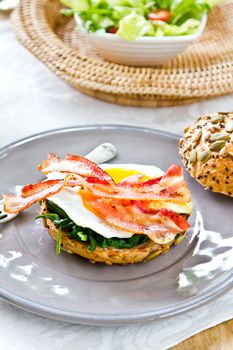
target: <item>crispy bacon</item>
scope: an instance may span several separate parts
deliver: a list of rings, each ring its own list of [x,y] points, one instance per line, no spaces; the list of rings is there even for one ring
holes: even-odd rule
[[[72,187],[80,185],[80,180],[75,179],[71,176],[66,176],[65,179],[52,180],[48,180],[33,184],[26,185],[22,188],[21,195],[3,195],[4,203],[4,211],[11,213],[17,213],[22,211],[26,209],[35,203],[48,197],[59,192],[64,186],[68,186]]]
[[[97,184],[108,185],[108,186],[110,185],[108,181],[104,180],[98,178],[93,176],[94,177],[88,176],[90,177],[86,177],[84,178],[87,183],[93,184]]]
[[[47,160],[44,160],[38,167],[42,173],[47,174],[52,172],[63,173],[65,176],[61,178],[43,181],[39,183],[27,185],[23,188],[21,196],[17,195],[3,195],[4,201],[4,211],[11,213],[16,213],[24,210],[33,204],[54,194],[62,190],[63,187],[70,187],[78,186],[77,190],[82,199],[85,206],[99,217],[109,224],[123,230],[137,234],[145,234],[152,239],[155,243],[165,244],[173,240],[176,234],[185,231],[189,226],[185,218],[178,214],[170,210],[164,209],[156,210],[152,209],[150,205],[153,201],[162,202],[168,201],[175,203],[183,203],[191,201],[191,196],[183,177],[181,166],[172,165],[164,175],[156,178],[143,181],[143,175],[133,175],[116,184],[110,176],[96,164],[81,156],[67,155],[63,161],[54,154],[50,154]]]
[[[138,186],[126,184],[126,186],[111,185],[106,185],[99,183],[89,183],[89,185],[86,184],[90,191],[97,197],[115,198],[122,199],[136,200],[159,201],[167,201],[177,203],[184,203],[191,200],[190,194],[186,184],[183,179],[178,179],[178,181],[171,186],[169,186],[165,183],[161,182],[155,185],[151,186]]]
[[[53,186],[58,184],[60,182],[57,180],[47,180],[45,181],[40,182],[33,184],[29,184],[24,186],[21,191],[21,196],[25,198],[28,197],[32,196],[40,192],[49,188],[52,188]],[[61,180],[60,183],[62,183],[65,181]]]
[[[144,213],[147,214],[156,214],[158,211],[158,209],[152,209],[150,205],[152,203],[149,201],[142,201],[138,200],[140,201],[135,201],[135,206]]]
[[[179,177],[183,175],[182,167],[180,166],[175,165],[171,165],[168,169],[166,173],[166,177]]]
[[[176,202],[186,202],[191,200],[190,193],[185,182],[183,178],[182,168],[179,166],[172,165],[164,175],[159,177],[150,179],[145,181],[141,181],[143,176],[139,175],[133,175],[123,180],[118,184],[115,192],[111,191],[114,193],[114,198],[126,198],[134,200],[160,200]],[[97,186],[92,190],[96,192],[96,196],[99,188]],[[107,194],[108,198],[112,195]]]
[[[159,183],[163,178],[163,176],[161,176],[157,178],[154,178],[147,180],[143,182],[142,182],[140,186],[145,188],[146,187],[150,187]]]
[[[118,187],[127,187],[140,186],[142,183],[141,179],[145,176],[140,174],[139,174],[136,174],[132,175],[124,179],[118,183]]]
[[[187,230],[190,226],[189,224],[184,217],[173,211],[165,208],[161,208],[159,212],[161,216],[167,217],[168,218],[173,221],[176,225],[178,227],[183,231]]]
[[[166,209],[161,209],[152,214],[150,211],[150,213],[144,212],[138,207],[136,202],[131,202],[123,200],[106,198],[97,198],[88,193],[82,196],[83,202],[87,209],[91,211],[110,225],[135,234],[144,234],[150,237],[155,243],[165,244],[173,240],[177,233],[185,231],[189,226],[188,222],[181,215],[177,214],[170,210]]]
[[[190,195],[182,176],[182,168],[178,166],[171,166],[165,175],[159,178],[151,179],[144,182],[140,180],[141,176],[135,175],[116,185],[110,176],[103,170],[99,166],[85,158],[78,156],[68,155],[63,161],[54,154],[50,154],[47,160],[43,161],[38,167],[41,172],[45,174],[52,172],[62,172],[75,174],[82,178],[84,183],[95,196],[99,197],[118,198],[134,200],[152,200],[157,201],[163,199],[164,201],[183,202],[190,200]]]
[[[63,187],[65,182],[62,180],[49,180],[47,181],[32,185],[28,185],[24,187],[22,191],[22,195],[3,195],[4,203],[4,210],[8,213],[12,213],[12,214],[20,212],[26,209],[35,203],[50,196],[51,195],[59,192]]]
[[[87,177],[98,178],[98,179],[109,183],[114,183],[110,175],[109,175],[102,169],[96,164],[86,158],[79,156],[72,155],[68,154],[64,160],[62,160],[55,155],[51,153],[48,158],[40,163],[38,167],[39,171],[43,173],[43,174],[47,174],[51,172],[60,172],[77,174],[81,176]]]

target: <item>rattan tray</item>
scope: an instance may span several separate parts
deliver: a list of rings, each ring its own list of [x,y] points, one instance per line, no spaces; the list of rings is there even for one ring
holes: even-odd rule
[[[89,95],[111,102],[129,105],[142,106],[167,106],[188,103],[233,92],[233,3],[229,2],[213,10],[209,16],[207,28],[201,39],[172,61],[165,65],[154,68],[130,67],[107,62],[102,59],[90,46],[88,42],[76,28],[73,18],[64,17],[59,13],[60,5],[58,0],[21,0],[20,4],[12,15],[13,28],[20,42],[51,69],[54,73],[79,90]]]

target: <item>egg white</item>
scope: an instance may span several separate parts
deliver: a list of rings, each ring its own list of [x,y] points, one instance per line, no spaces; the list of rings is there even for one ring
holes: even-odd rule
[[[58,193],[49,197],[49,199],[65,211],[70,218],[79,226],[89,228],[106,238],[111,238],[115,237],[120,238],[129,238],[133,236],[133,233],[118,229],[108,224],[86,208],[83,204],[81,196],[77,194],[75,190],[67,187]],[[149,165],[127,164],[102,164],[101,168],[105,170],[110,169],[114,169],[118,168],[136,171],[145,175],[151,178],[154,177],[161,177],[164,173],[162,170],[154,166]],[[164,207],[168,208],[180,213],[190,213],[192,209],[189,204],[180,204],[180,205],[172,203],[159,203],[155,205],[157,209]],[[48,174],[47,178],[51,179],[64,178],[65,174],[57,173],[56,172]]]

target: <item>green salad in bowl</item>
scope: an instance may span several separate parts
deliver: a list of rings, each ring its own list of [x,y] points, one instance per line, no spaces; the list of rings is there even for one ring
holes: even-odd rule
[[[116,34],[121,38],[128,41],[132,41],[140,37],[148,36],[153,37],[180,36],[196,34],[200,27],[203,16],[214,6],[221,1],[217,0],[59,0],[67,7],[62,9],[62,13],[68,15],[78,14],[86,31],[90,33],[105,33]]]

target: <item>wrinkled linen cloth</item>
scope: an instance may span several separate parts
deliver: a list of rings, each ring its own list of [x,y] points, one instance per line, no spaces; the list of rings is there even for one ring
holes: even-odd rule
[[[227,110],[233,110],[233,96],[231,95],[185,106],[151,109],[121,106],[107,103],[84,95],[75,90],[57,77],[18,42],[11,30],[9,20],[5,17],[0,17],[0,139],[0,147],[21,138],[50,129],[79,125],[105,123],[126,124],[156,128],[181,134],[184,126],[190,124],[197,116],[201,114]],[[28,313],[8,304],[4,301],[0,301],[0,349],[9,350],[33,350],[48,349],[59,350],[63,349],[70,350],[85,348],[85,350],[132,350],[167,349],[196,333],[229,319],[233,318],[233,289],[218,298],[201,307],[178,316],[154,321],[148,324],[117,327],[102,327],[86,326],[51,320]]]

